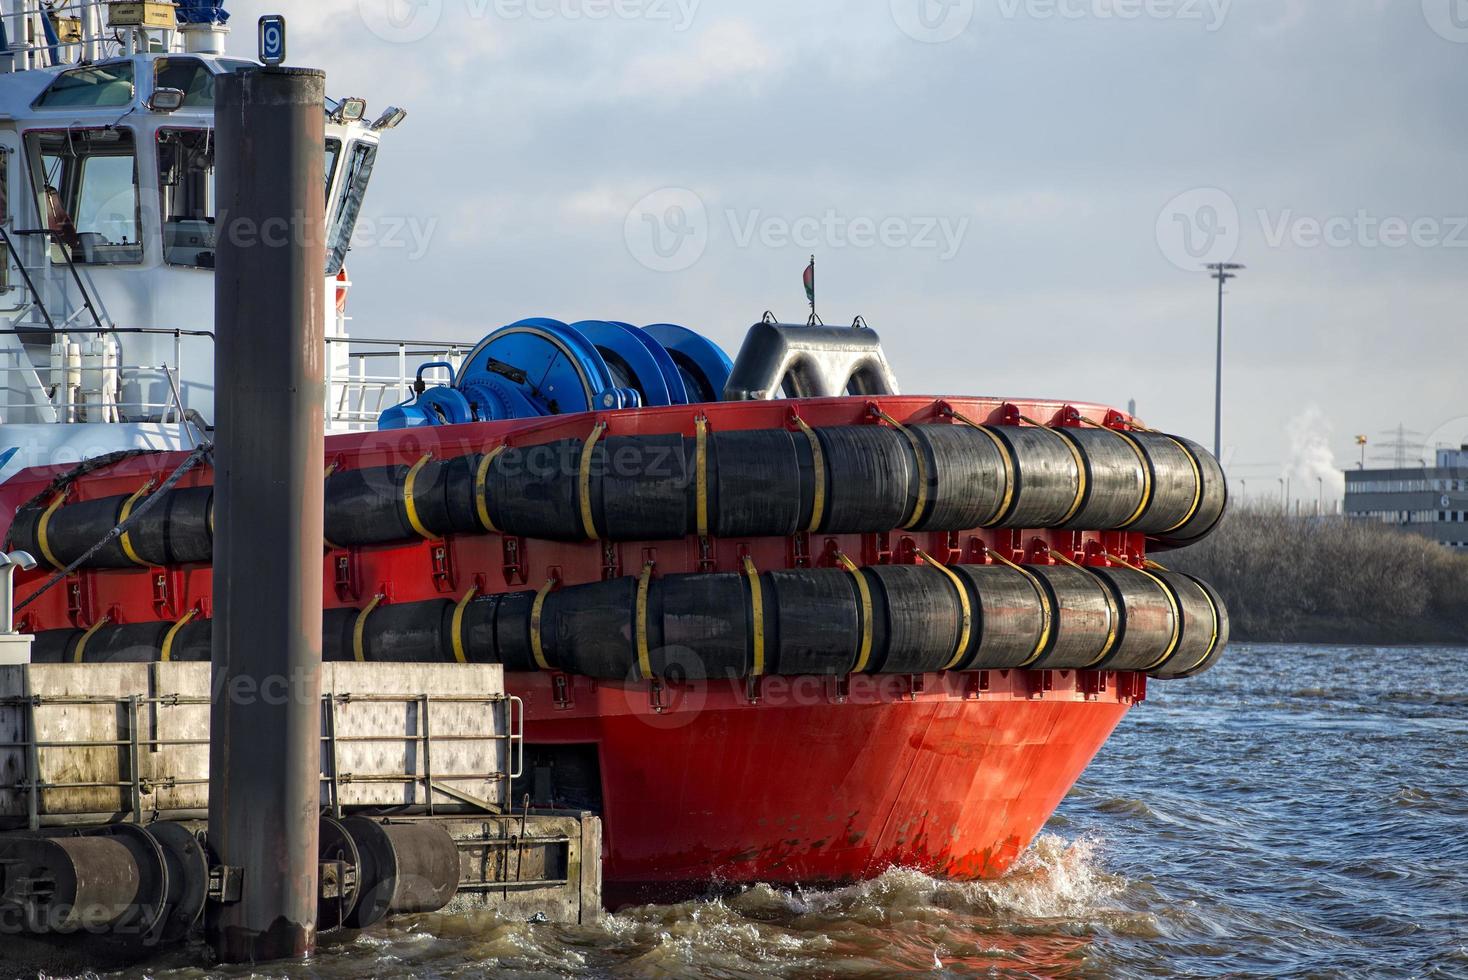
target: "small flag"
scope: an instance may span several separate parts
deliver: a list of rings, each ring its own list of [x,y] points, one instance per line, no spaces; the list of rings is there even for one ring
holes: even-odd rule
[[[811,261],[804,273],[803,281],[808,300],[813,306],[815,301],[815,259],[813,255]]]

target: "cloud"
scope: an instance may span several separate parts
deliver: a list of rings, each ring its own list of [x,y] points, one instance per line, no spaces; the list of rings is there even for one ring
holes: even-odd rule
[[[1210,442],[1216,293],[1206,275],[1171,264],[1157,242],[1158,217],[1167,201],[1193,188],[1226,188],[1246,222],[1237,257],[1250,267],[1227,294],[1224,441],[1261,476],[1295,469],[1304,450],[1280,418],[1311,418],[1307,445],[1348,463],[1356,458],[1352,437],[1404,423],[1425,433],[1468,412],[1455,371],[1468,329],[1465,248],[1270,247],[1257,217],[1321,220],[1354,215],[1450,218],[1468,211],[1461,188],[1468,147],[1458,95],[1467,48],[1433,32],[1418,0],[1356,0],[1343,4],[1236,0],[1218,31],[1184,19],[1074,20],[984,15],[948,44],[918,44],[894,24],[889,3],[848,0],[704,0],[686,31],[660,21],[474,18],[468,0],[443,0],[443,26],[416,44],[386,45],[363,27],[355,0],[319,0],[291,12],[291,61],[328,68],[331,89],[409,108],[409,121],[386,138],[366,210],[439,220],[432,248],[421,261],[370,249],[352,255],[354,329],[366,336],[412,329],[473,339],[501,323],[539,313],[689,322],[733,348],[765,307],[793,318],[802,305],[799,249],[734,246],[717,223],[705,254],[685,273],[651,273],[630,255],[622,230],[631,205],[658,187],[691,188],[719,222],[726,209],[791,219],[820,214],[970,217],[972,225],[955,259],[911,249],[830,250],[821,256],[822,311],[832,323],[862,313],[882,334],[905,391],[1035,394],[1121,403],[1134,396],[1148,421]],[[253,49],[252,21],[266,5],[235,2],[235,51]]]

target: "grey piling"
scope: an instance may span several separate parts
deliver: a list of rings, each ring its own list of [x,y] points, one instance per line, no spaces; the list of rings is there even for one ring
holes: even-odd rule
[[[252,963],[307,956],[315,947],[318,880],[324,418],[324,72],[300,69],[266,69],[216,76],[219,208],[216,283],[217,384],[215,592],[209,841],[217,862],[239,876],[238,900],[213,905],[207,928],[216,954],[227,963]]]

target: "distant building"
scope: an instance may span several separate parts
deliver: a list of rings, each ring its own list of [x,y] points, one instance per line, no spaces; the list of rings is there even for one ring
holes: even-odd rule
[[[1437,450],[1435,466],[1395,469],[1365,469],[1346,472],[1344,511],[1348,517],[1379,521],[1434,540],[1454,549],[1468,552],[1468,444],[1459,449]]]

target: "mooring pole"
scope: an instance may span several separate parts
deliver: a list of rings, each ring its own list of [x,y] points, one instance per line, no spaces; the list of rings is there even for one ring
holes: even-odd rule
[[[323,560],[325,236],[323,194],[325,75],[315,70],[269,68],[216,76],[218,239],[216,258],[216,419],[213,666],[209,842],[216,858],[240,887],[212,909],[208,929],[216,954],[227,963],[251,963],[309,955],[315,946],[320,792],[320,717]]]

